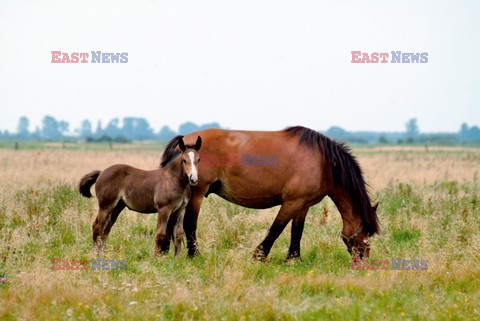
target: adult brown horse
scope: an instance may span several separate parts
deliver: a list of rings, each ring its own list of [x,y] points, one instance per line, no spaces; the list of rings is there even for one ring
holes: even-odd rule
[[[287,260],[300,259],[300,244],[305,220],[309,207],[321,201],[325,196],[329,196],[338,208],[343,220],[342,238],[352,256],[368,257],[370,248],[368,238],[379,231],[379,223],[376,211],[377,203],[372,207],[360,166],[348,147],[308,128],[298,126],[279,131],[249,131],[210,129],[190,133],[184,137],[185,143],[192,144],[197,136],[202,136],[205,146],[200,154],[202,158],[214,156],[214,161],[207,164],[199,163],[199,184],[192,189],[192,196],[187,206],[184,221],[184,228],[187,239],[188,255],[193,256],[198,252],[196,237],[197,220],[203,198],[214,193],[231,202],[245,207],[261,209],[282,205],[265,239],[255,250],[254,259],[265,260],[269,253],[273,244],[288,223],[292,220],[291,239]],[[181,153],[176,147],[181,136],[177,136],[169,142],[162,156],[161,167],[166,166]],[[247,160],[243,164],[232,162],[232,159]],[[169,244],[168,240],[162,245],[162,249],[168,249]],[[256,157],[257,161],[251,162]]]

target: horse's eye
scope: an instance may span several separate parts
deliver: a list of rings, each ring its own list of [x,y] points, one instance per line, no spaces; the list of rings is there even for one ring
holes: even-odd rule
[[[201,159],[199,157],[198,161],[199,163]]]
[[[183,163],[186,163],[186,161],[187,160],[183,159]]]

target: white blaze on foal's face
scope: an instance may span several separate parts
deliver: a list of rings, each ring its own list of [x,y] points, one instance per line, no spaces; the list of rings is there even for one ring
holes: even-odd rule
[[[188,175],[190,185],[196,185],[198,182],[198,173],[197,166],[199,158],[194,156],[196,156],[196,153],[192,151],[187,152],[188,157],[186,169],[187,177]]]

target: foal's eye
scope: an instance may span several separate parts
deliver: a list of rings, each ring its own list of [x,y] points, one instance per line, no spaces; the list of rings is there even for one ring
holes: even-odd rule
[[[187,160],[183,159],[183,163],[186,163],[186,161]]]
[[[198,161],[199,163],[201,159],[199,157]]]

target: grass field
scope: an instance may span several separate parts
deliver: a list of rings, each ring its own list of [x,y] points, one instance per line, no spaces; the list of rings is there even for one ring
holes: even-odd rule
[[[456,148],[408,148],[386,147],[354,150],[369,182],[371,197],[381,203],[378,211],[383,230],[381,236],[372,238],[371,259],[428,260],[428,270],[352,270],[349,254],[339,236],[342,221],[332,202],[327,199],[310,209],[302,242],[302,261],[284,264],[289,242],[289,228],[285,231],[274,245],[268,263],[251,261],[253,250],[263,239],[279,208],[255,210],[238,207],[213,195],[205,200],[200,214],[198,233],[201,255],[192,260],[185,257],[175,260],[172,255],[155,259],[152,255],[156,217],[126,211],[121,214],[109,237],[104,259],[128,260],[128,270],[100,271],[52,271],[52,258],[87,260],[98,257],[92,252],[91,227],[97,208],[96,200],[82,198],[75,188],[81,176],[94,169],[102,169],[114,163],[127,163],[144,169],[157,167],[161,153],[161,146],[125,145],[110,151],[103,147],[68,146],[64,149],[60,146],[32,146],[26,150],[0,147],[0,275],[0,320],[95,320],[99,319],[116,320],[378,320],[480,320],[480,150]]]

